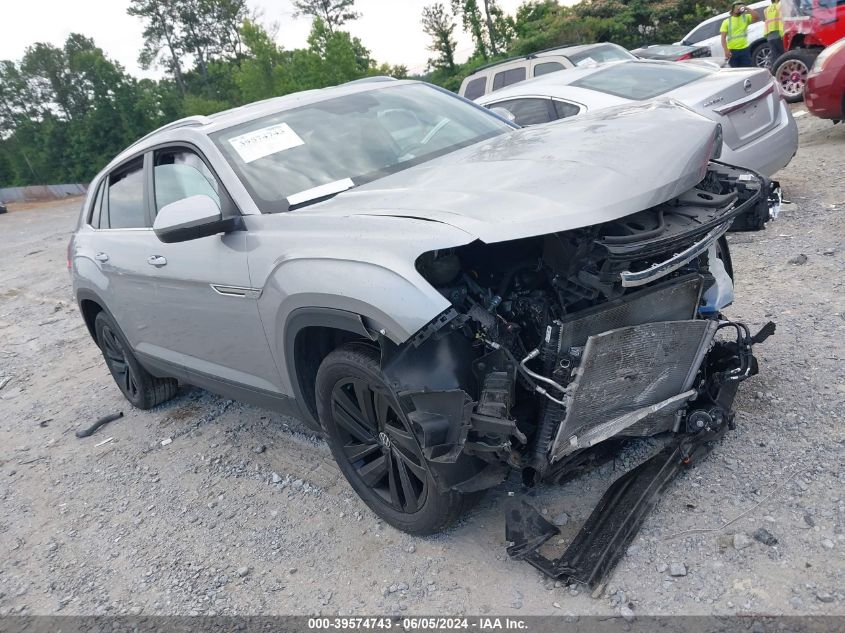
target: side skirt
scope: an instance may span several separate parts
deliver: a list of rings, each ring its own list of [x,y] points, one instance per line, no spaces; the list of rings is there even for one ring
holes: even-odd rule
[[[292,416],[304,421],[308,424],[308,418],[302,415],[295,399],[281,394],[252,388],[240,384],[227,381],[185,368],[135,351],[139,361],[146,370],[158,377],[173,377],[183,383],[198,387],[219,395],[282,414]]]

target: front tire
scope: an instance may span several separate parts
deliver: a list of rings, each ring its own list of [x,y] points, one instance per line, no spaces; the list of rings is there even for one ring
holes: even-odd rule
[[[472,503],[478,495],[464,495],[453,490],[439,491],[408,419],[380,368],[378,352],[370,346],[362,343],[351,343],[332,351],[320,365],[316,380],[316,393],[319,418],[327,436],[329,446],[341,471],[359,496],[379,517],[398,529],[413,534],[432,534],[452,524]]]
[[[136,407],[144,410],[149,409],[170,399],[177,393],[178,382],[171,378],[158,378],[150,374],[141,366],[128,343],[113,318],[102,310],[97,315],[94,323],[97,342],[102,352],[108,368],[118,387],[129,402]]]
[[[768,42],[761,42],[755,46],[751,51],[752,62],[755,67],[768,69],[772,68],[774,61],[772,48]]]
[[[803,100],[807,76],[814,63],[818,53],[805,50],[794,50],[786,53],[775,60],[774,76],[780,87],[785,100],[789,103],[796,103]]]

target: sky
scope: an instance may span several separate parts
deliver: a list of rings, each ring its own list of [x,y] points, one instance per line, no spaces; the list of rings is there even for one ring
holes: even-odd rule
[[[143,70],[138,67],[137,56],[142,44],[142,22],[126,14],[127,0],[0,0],[0,59],[20,60],[27,46],[39,41],[61,46],[69,33],[78,32],[92,38],[107,55],[121,64],[133,75],[144,77],[159,77],[162,73],[160,69]],[[356,0],[356,10],[363,15],[360,19],[347,25],[347,29],[368,47],[377,61],[405,65],[413,72],[422,72],[431,53],[427,49],[429,38],[421,31],[420,18],[423,7],[435,0]],[[278,23],[277,42],[288,49],[304,46],[310,27],[310,19],[293,17],[294,9],[290,0],[248,0],[249,7],[260,10],[264,24]],[[469,37],[456,28],[459,61],[463,61],[473,51]],[[512,14],[523,0],[499,0],[499,4],[505,12]],[[447,5],[449,0],[439,0]]]

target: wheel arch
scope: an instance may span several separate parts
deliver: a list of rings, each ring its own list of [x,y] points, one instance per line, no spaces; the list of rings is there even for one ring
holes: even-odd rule
[[[354,313],[338,309],[324,307],[298,308],[288,318],[285,324],[284,335],[285,365],[299,410],[304,418],[313,426],[320,428],[317,412],[315,387],[317,371],[324,358],[332,351],[342,345],[354,341],[362,341],[378,346],[379,337],[368,329],[362,316]]]
[[[77,302],[84,321],[91,337],[96,343],[97,339],[94,324],[97,314],[102,311],[110,314],[105,305],[105,303],[97,294],[92,291],[84,289],[80,289],[77,293]]]

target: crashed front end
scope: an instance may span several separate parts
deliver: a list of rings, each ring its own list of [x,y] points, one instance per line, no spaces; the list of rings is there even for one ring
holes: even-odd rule
[[[452,304],[406,344],[386,351],[383,366],[406,410],[438,486],[466,492],[482,490],[502,482],[511,470],[519,470],[525,484],[564,479],[584,464],[594,446],[615,438],[649,436],[669,432],[683,438],[711,438],[733,423],[732,403],[739,383],[758,371],[751,345],[771,333],[771,327],[754,338],[745,325],[727,320],[720,311],[733,300],[732,267],[724,235],[737,215],[768,209],[769,182],[746,170],[711,162],[705,177],[694,189],[654,207],[616,220],[569,231],[492,244],[477,241],[465,246],[423,254],[415,263],[420,274]]]

